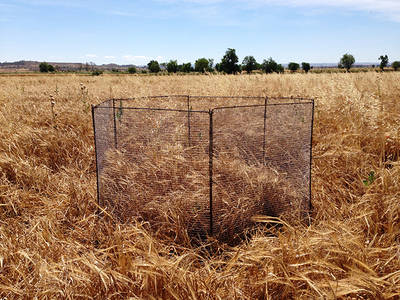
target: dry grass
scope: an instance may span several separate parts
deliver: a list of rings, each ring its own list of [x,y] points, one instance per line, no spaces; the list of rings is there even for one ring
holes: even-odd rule
[[[175,244],[188,247],[197,240],[197,236],[204,240],[209,231],[209,194],[208,155],[202,153],[196,155],[185,153],[184,148],[180,144],[164,146],[163,150],[158,152],[148,149],[142,152],[143,158],[139,160],[119,151],[111,150],[108,154],[106,166],[103,172],[102,181],[102,202],[110,216],[120,222],[125,223],[135,219],[149,223],[148,228],[156,238],[165,243]],[[294,187],[280,174],[276,170],[261,166],[249,166],[242,161],[225,154],[214,159],[214,182],[214,202],[213,211],[214,229],[213,238],[231,244],[240,241],[240,235],[253,224],[252,217],[259,215],[280,216],[284,212],[289,213],[289,203],[295,206],[297,195]]]
[[[366,73],[362,74],[304,74],[237,76],[185,76],[151,77],[105,76],[101,77],[47,76],[0,77],[0,171],[0,296],[9,298],[92,298],[199,299],[352,298],[400,298],[400,203],[399,127],[400,99],[399,73]],[[148,224],[134,223],[123,225],[114,223],[107,218],[97,219],[93,138],[90,113],[87,109],[88,103],[97,103],[111,96],[122,97],[160,94],[316,96],[316,108],[314,134],[313,198],[314,212],[312,226],[282,224],[282,230],[272,235],[260,231],[238,246],[229,247],[216,243],[212,247],[221,247],[214,256],[207,256],[203,250],[164,241],[147,229]],[[370,183],[362,184],[372,170],[375,174]],[[279,222],[273,218],[258,221]],[[52,108],[50,93],[55,103]]]

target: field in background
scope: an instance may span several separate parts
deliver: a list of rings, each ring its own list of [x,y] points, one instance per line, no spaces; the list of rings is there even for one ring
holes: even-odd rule
[[[97,298],[123,297],[177,299],[250,299],[328,297],[396,298],[400,296],[400,163],[400,72],[380,73],[370,72],[352,74],[299,74],[239,76],[102,76],[98,77],[66,76],[42,76],[0,77],[0,297]],[[313,219],[311,226],[283,224],[281,230],[260,231],[235,248],[213,242],[213,256],[201,249],[163,241],[147,230],[147,224],[116,224],[107,217],[97,219],[95,164],[90,105],[112,97],[148,96],[168,94],[262,96],[299,96],[316,98],[313,144],[313,183],[312,187]]]

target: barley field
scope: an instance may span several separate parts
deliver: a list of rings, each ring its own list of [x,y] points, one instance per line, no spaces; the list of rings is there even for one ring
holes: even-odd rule
[[[0,76],[0,298],[81,299],[299,299],[307,298],[374,299],[398,299],[400,295],[400,135],[400,72],[383,73],[368,72],[363,73],[317,74],[291,74],[226,76],[222,75],[148,76],[105,75],[96,77],[69,75],[54,75]],[[90,105],[111,98],[177,94],[228,96],[297,96],[315,98],[312,180],[312,221],[309,226],[300,222],[293,224],[274,218],[260,217],[259,223],[280,225],[259,228],[236,246],[231,246],[212,239],[200,246],[164,237],[179,229],[175,227],[154,232],[148,222],[117,223],[106,207],[98,207],[96,196],[96,169]],[[96,213],[101,210],[101,219]]]

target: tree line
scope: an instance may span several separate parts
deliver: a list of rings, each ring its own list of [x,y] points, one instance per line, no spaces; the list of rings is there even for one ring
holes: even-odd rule
[[[245,71],[250,74],[254,71],[259,70],[268,73],[284,73],[284,67],[271,58],[262,60],[264,61],[260,65],[253,56],[245,56],[241,64],[239,64],[239,60],[236,54],[236,50],[232,48],[228,48],[220,62],[214,65],[214,60],[212,59],[201,58],[195,61],[194,68],[191,63],[189,63],[179,65],[176,60],[171,60],[167,63],[160,64],[155,60],[151,60],[147,65],[149,72],[154,73],[161,72],[161,65],[166,69],[168,73],[186,72],[187,73],[195,71],[203,73],[216,71],[228,74],[236,74]],[[346,53],[341,58],[338,64],[338,68],[343,68],[349,71],[353,66],[355,62],[355,58],[352,54]],[[288,68],[291,72],[295,72],[301,69],[307,74],[313,67],[307,62],[302,62],[301,64],[294,62],[289,62]],[[382,72],[389,65],[389,59],[387,55],[382,55],[379,58],[380,62],[379,66]],[[396,72],[400,67],[400,61],[394,61],[391,65]]]
[[[236,53],[236,50],[232,48],[228,48],[225,53],[220,62],[215,64],[213,59],[201,58],[197,59],[193,65],[189,61],[188,63],[178,64],[177,60],[170,60],[169,62],[160,64],[157,60],[151,60],[147,65],[147,70],[152,73],[158,73],[163,69],[170,73],[175,73],[179,72],[184,73],[196,72],[203,73],[215,71],[228,74],[236,74],[245,71],[248,75],[257,70],[266,73],[284,73],[284,67],[278,63],[271,57],[268,59],[264,59],[262,63],[258,63],[254,57],[255,56],[245,56],[240,65],[239,59]],[[348,71],[352,68],[355,62],[355,58],[352,54],[346,53],[341,58],[338,64],[338,68],[346,69]],[[295,62],[289,62],[288,69],[292,72],[296,72],[301,68],[306,74],[313,68],[310,63],[304,62],[300,64]],[[381,55],[378,59],[381,61],[379,67],[382,71],[389,66],[389,59],[387,55]],[[55,68],[51,65],[45,62],[44,62],[39,65],[40,72],[54,72]],[[394,61],[391,65],[396,72],[400,67],[400,61]],[[137,73],[137,68],[133,66],[127,69],[127,72],[132,74]],[[98,74],[93,75],[99,75],[103,72],[97,70]],[[147,73],[146,69],[141,72]]]
[[[355,60],[354,56],[348,53],[347,53],[342,56],[338,65],[339,68],[344,68],[348,71],[349,71],[355,62]],[[379,67],[383,72],[385,68],[389,66],[389,60],[388,55],[382,55],[377,59],[381,61]],[[394,61],[391,65],[394,70],[397,71],[400,67],[400,61]]]
[[[153,73],[157,73],[161,71],[161,67],[164,67],[168,73],[173,73],[182,72],[186,73],[193,72],[198,72],[202,73],[218,71],[228,74],[236,74],[245,71],[250,74],[257,69],[266,73],[284,73],[284,67],[271,58],[264,60],[260,65],[253,56],[246,56],[243,60],[241,64],[239,64],[239,59],[236,53],[236,50],[232,48],[228,48],[225,53],[220,62],[214,65],[214,59],[200,58],[195,61],[194,66],[189,62],[179,65],[176,60],[171,60],[167,63],[159,64],[159,62],[155,60],[151,60],[147,65],[149,72]],[[298,63],[290,62],[288,68],[293,72],[297,71],[300,67]],[[309,63],[304,62],[300,65],[304,71],[307,72],[312,68]]]

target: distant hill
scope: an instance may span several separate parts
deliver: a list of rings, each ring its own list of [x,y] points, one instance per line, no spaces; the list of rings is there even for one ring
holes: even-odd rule
[[[134,66],[136,65],[129,65],[107,64],[97,65],[93,63],[85,63],[55,62],[47,62],[55,67],[56,71],[62,71],[66,72],[77,71],[91,71],[97,69],[97,70],[110,71],[114,70],[125,71],[130,67]],[[42,62],[34,61],[29,61],[21,60],[23,61],[10,62],[6,62],[0,63],[0,70],[3,72],[10,72],[19,70],[24,71],[39,71],[39,64]],[[140,69],[144,67],[139,66],[135,66]]]
[[[310,63],[310,67],[311,66],[314,68],[336,68],[338,67],[338,63]],[[368,67],[379,66],[379,63],[363,62],[357,62],[351,67],[356,68],[363,68]],[[288,68],[288,64],[286,63],[281,65],[285,68]]]
[[[82,63],[60,62],[47,62],[55,67],[56,71],[65,72],[76,72],[83,71],[81,72],[97,70],[110,71],[127,71],[129,67],[135,66],[139,70],[148,68],[145,66],[136,66],[131,64],[129,65],[107,64],[97,65],[93,63]],[[6,62],[0,63],[0,72],[12,72],[16,71],[35,72],[39,71],[39,64],[42,62],[36,61],[30,61],[20,60],[22,61],[10,62]],[[311,63],[312,68],[337,68],[338,64],[336,63]],[[379,66],[379,63],[361,62],[353,65],[353,68],[370,67],[375,66]],[[286,68],[288,67],[288,64],[281,64]],[[164,70],[164,65],[160,67]]]
[[[338,67],[338,63],[311,63],[310,65],[314,67],[315,68],[336,68]],[[356,68],[363,68],[368,67],[379,66],[379,63],[365,62],[357,62],[351,67]]]

